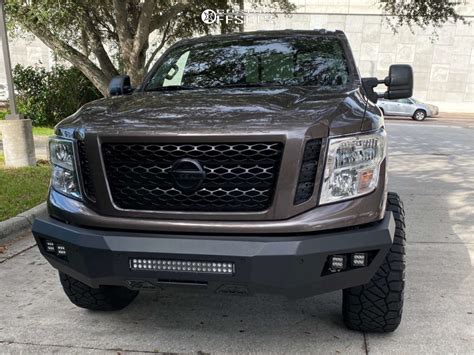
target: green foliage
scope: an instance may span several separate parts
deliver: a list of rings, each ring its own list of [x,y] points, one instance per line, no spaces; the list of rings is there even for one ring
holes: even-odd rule
[[[34,128],[33,126],[33,135],[36,136],[50,136],[54,135],[54,129],[50,127],[39,126],[35,126]]]
[[[465,18],[457,12],[456,7],[461,2],[457,1],[445,1],[435,0],[413,1],[383,0],[379,5],[386,16],[386,20],[394,32],[397,32],[397,29],[405,25],[413,29],[414,25],[424,29],[431,25],[433,28],[432,36],[437,37],[437,29],[441,28],[445,23],[450,21],[454,23],[458,21],[465,24],[469,23]]]
[[[160,51],[180,39],[219,31],[224,33],[244,29],[235,24],[217,23],[209,25],[204,23],[200,17],[204,9],[211,9],[229,11],[243,7],[244,0],[82,0],[78,1],[68,0],[37,0],[33,1],[19,0],[4,0],[10,29],[32,33],[45,43],[55,54],[71,63],[85,74],[103,94],[107,95],[108,83],[113,76],[126,73],[131,77],[132,85],[138,85]],[[297,8],[289,0],[252,0],[252,7],[267,8],[273,12],[289,13]],[[150,38],[151,33],[157,35]]]
[[[244,31],[246,26],[237,23],[215,22],[209,25],[204,23],[201,18],[203,10],[208,9],[228,11],[253,10],[263,10],[273,14],[282,13],[287,14],[297,10],[291,0],[254,0],[250,1],[238,0],[100,0],[4,0],[10,28],[31,33],[38,37],[58,56],[68,61],[80,70],[90,79],[103,95],[107,95],[108,83],[112,77],[121,74],[129,74],[133,85],[139,84],[161,50],[181,39],[202,34],[221,32]],[[457,12],[456,1],[428,0],[374,0],[374,6],[379,6],[395,32],[398,27],[405,25],[426,27],[432,25],[435,33],[440,26],[449,21],[467,21]],[[151,39],[151,33],[156,34]]]
[[[62,119],[72,114],[83,105],[88,102],[99,98],[100,94],[86,77],[76,68],[67,68],[63,66],[56,66],[50,72],[41,67],[24,67],[18,64],[14,69],[13,73],[15,86],[18,92],[17,97],[17,101],[18,111],[32,120],[34,125],[39,126],[51,126],[57,123]]]

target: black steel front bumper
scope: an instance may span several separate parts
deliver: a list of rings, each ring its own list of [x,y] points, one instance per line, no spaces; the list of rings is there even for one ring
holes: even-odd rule
[[[164,233],[137,233],[82,228],[70,225],[51,218],[37,218],[33,225],[33,232],[41,252],[54,267],[92,287],[104,285],[119,285],[138,289],[177,285],[192,286],[223,293],[276,293],[294,297],[304,297],[359,285],[367,283],[378,269],[392,244],[395,230],[395,222],[391,212],[387,211],[381,222],[355,228],[315,234],[262,236],[234,235],[196,235]],[[171,272],[165,271],[131,270],[129,261],[133,258],[145,258],[230,262],[235,264],[235,273],[231,275]],[[331,255],[371,251],[372,259],[368,266],[335,273],[327,273],[327,258]],[[44,250],[46,239],[66,246],[67,257],[59,257]]]

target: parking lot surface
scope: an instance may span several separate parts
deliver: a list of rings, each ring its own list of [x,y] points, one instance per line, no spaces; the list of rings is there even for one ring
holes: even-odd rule
[[[30,234],[12,243],[0,257],[0,353],[17,352],[37,353],[50,352],[66,353],[207,352],[350,353],[472,353],[474,348],[474,128],[470,125],[450,126],[426,122],[392,121],[387,124],[389,136],[389,189],[399,193],[405,202],[407,225],[407,277],[404,316],[400,328],[392,334],[364,334],[344,329],[341,317],[341,291],[296,301],[272,296],[245,297],[183,293],[171,290],[154,293],[143,293],[126,309],[113,313],[95,313],[77,308],[71,304],[63,293],[56,273],[40,255]]]

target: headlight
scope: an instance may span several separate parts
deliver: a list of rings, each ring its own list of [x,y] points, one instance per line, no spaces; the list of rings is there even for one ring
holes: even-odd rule
[[[76,198],[81,198],[77,175],[74,152],[74,146],[72,141],[63,139],[57,139],[55,138],[50,140],[49,144],[50,154],[50,159],[53,169],[51,183],[52,187],[59,192],[68,196]]]
[[[377,187],[379,176],[380,166],[386,155],[386,132],[382,129],[371,134],[337,138],[330,139],[326,161],[320,204],[325,204],[333,202],[345,200],[370,193]]]

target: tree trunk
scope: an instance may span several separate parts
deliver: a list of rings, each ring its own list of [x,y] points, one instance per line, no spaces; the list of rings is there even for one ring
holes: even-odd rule
[[[108,85],[111,78],[104,74],[104,72],[93,63],[90,59],[80,52],[72,47],[57,39],[43,28],[33,26],[28,29],[46,45],[50,48],[60,53],[61,56],[79,69],[93,84],[101,93],[104,96],[108,96]]]
[[[244,10],[244,0],[238,0],[239,8],[241,12],[242,10],[242,14]],[[244,24],[240,24],[239,27],[239,32],[243,32],[245,31]]]
[[[124,74],[129,75],[131,80],[132,87],[137,87],[142,81],[146,73],[145,71],[146,61],[146,54],[148,47],[148,39],[142,49],[136,56],[129,55],[128,50],[126,55],[123,56]]]

